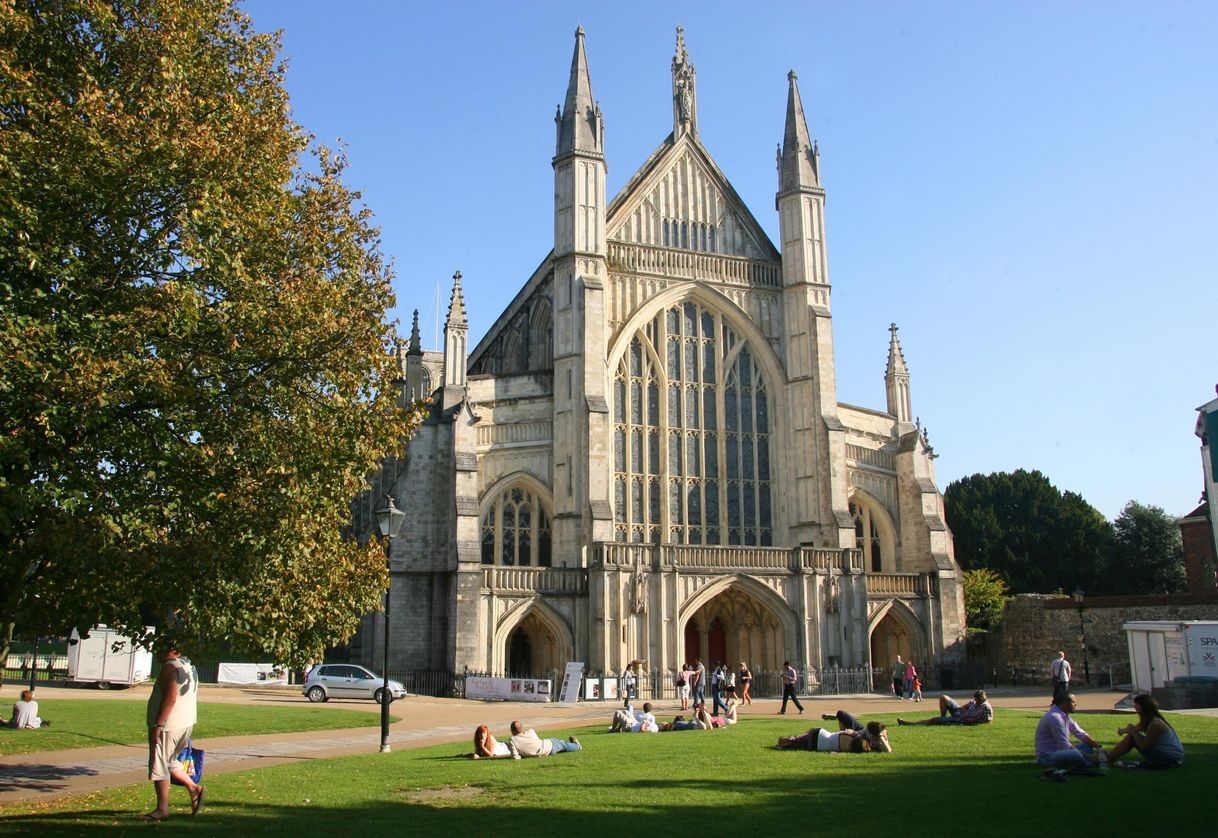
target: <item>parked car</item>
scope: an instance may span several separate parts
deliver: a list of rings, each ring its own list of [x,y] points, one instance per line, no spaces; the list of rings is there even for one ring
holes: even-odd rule
[[[302,690],[305,696],[312,702],[323,702],[335,698],[371,699],[377,703],[381,703],[384,684],[383,678],[360,666],[348,664],[325,664],[315,667],[309,672]],[[406,697],[407,692],[400,682],[389,680],[388,684],[392,701]]]

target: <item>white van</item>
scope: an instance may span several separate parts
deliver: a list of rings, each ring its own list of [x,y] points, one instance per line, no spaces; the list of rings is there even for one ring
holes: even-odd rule
[[[72,630],[68,647],[68,683],[93,683],[100,689],[108,689],[112,686],[131,686],[147,680],[152,675],[153,657],[149,650],[136,647],[131,639],[123,636],[105,626],[98,626],[89,630],[88,637],[82,637],[76,628]],[[153,633],[153,628],[146,628],[146,632]]]

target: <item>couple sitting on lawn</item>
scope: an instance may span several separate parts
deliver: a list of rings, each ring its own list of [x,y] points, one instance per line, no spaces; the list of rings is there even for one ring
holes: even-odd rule
[[[837,720],[839,727],[837,731],[821,728],[813,728],[801,735],[779,737],[777,748],[831,752],[863,753],[872,751],[881,752],[892,752],[885,725],[877,721],[871,721],[865,725],[848,711],[840,710],[833,714],[822,714],[822,720]]]
[[[1088,770],[1095,768],[1106,772],[1110,759],[1115,762],[1134,749],[1142,755],[1142,761],[1116,762],[1122,768],[1168,768],[1183,764],[1184,752],[1179,736],[1163,716],[1154,698],[1147,694],[1136,695],[1134,702],[1139,722],[1119,727],[1116,733],[1123,738],[1108,752],[1070,717],[1076,706],[1075,696],[1067,692],[1059,695],[1037,726],[1035,744],[1037,763],[1051,770]],[[1071,745],[1071,736],[1081,744]]]
[[[521,721],[517,720],[512,722],[510,728],[512,736],[506,743],[497,741],[490,732],[487,725],[480,725],[475,731],[473,739],[474,744],[473,759],[511,757],[515,759],[549,756],[566,751],[578,751],[582,749],[578,740],[573,735],[565,741],[559,738],[540,738],[534,729],[525,730]]]

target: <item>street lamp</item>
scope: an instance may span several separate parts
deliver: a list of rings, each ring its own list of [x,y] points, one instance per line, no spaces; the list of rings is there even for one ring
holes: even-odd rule
[[[1085,631],[1084,610],[1084,606],[1085,594],[1081,587],[1073,592],[1072,597],[1078,608],[1080,632],[1082,645],[1085,682],[1090,686],[1090,681],[1088,660]]]
[[[387,586],[385,594],[383,648],[383,682],[381,698],[381,736],[380,753],[388,753],[391,749],[389,743],[389,708],[392,698],[389,685],[389,620],[390,612],[391,580],[387,580]],[[392,543],[406,515],[394,505],[393,497],[386,495],[386,506],[375,512],[380,533],[385,540],[386,568],[388,574],[391,568]]]

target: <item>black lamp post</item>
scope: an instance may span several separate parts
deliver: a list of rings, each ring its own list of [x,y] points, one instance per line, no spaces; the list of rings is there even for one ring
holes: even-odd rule
[[[391,751],[389,743],[389,709],[392,698],[389,686],[389,643],[390,633],[389,626],[391,587],[391,580],[389,580],[386,587],[384,612],[383,655],[383,682],[381,698],[381,736],[380,753],[387,753]],[[394,505],[393,497],[386,495],[386,506],[376,512],[379,531],[385,539],[386,568],[388,573],[391,567],[392,543],[406,515]]]
[[[1085,682],[1090,686],[1090,681],[1088,660],[1085,631],[1084,610],[1085,593],[1081,588],[1075,590],[1072,595],[1078,609],[1081,640],[1083,656],[1084,674]]]

